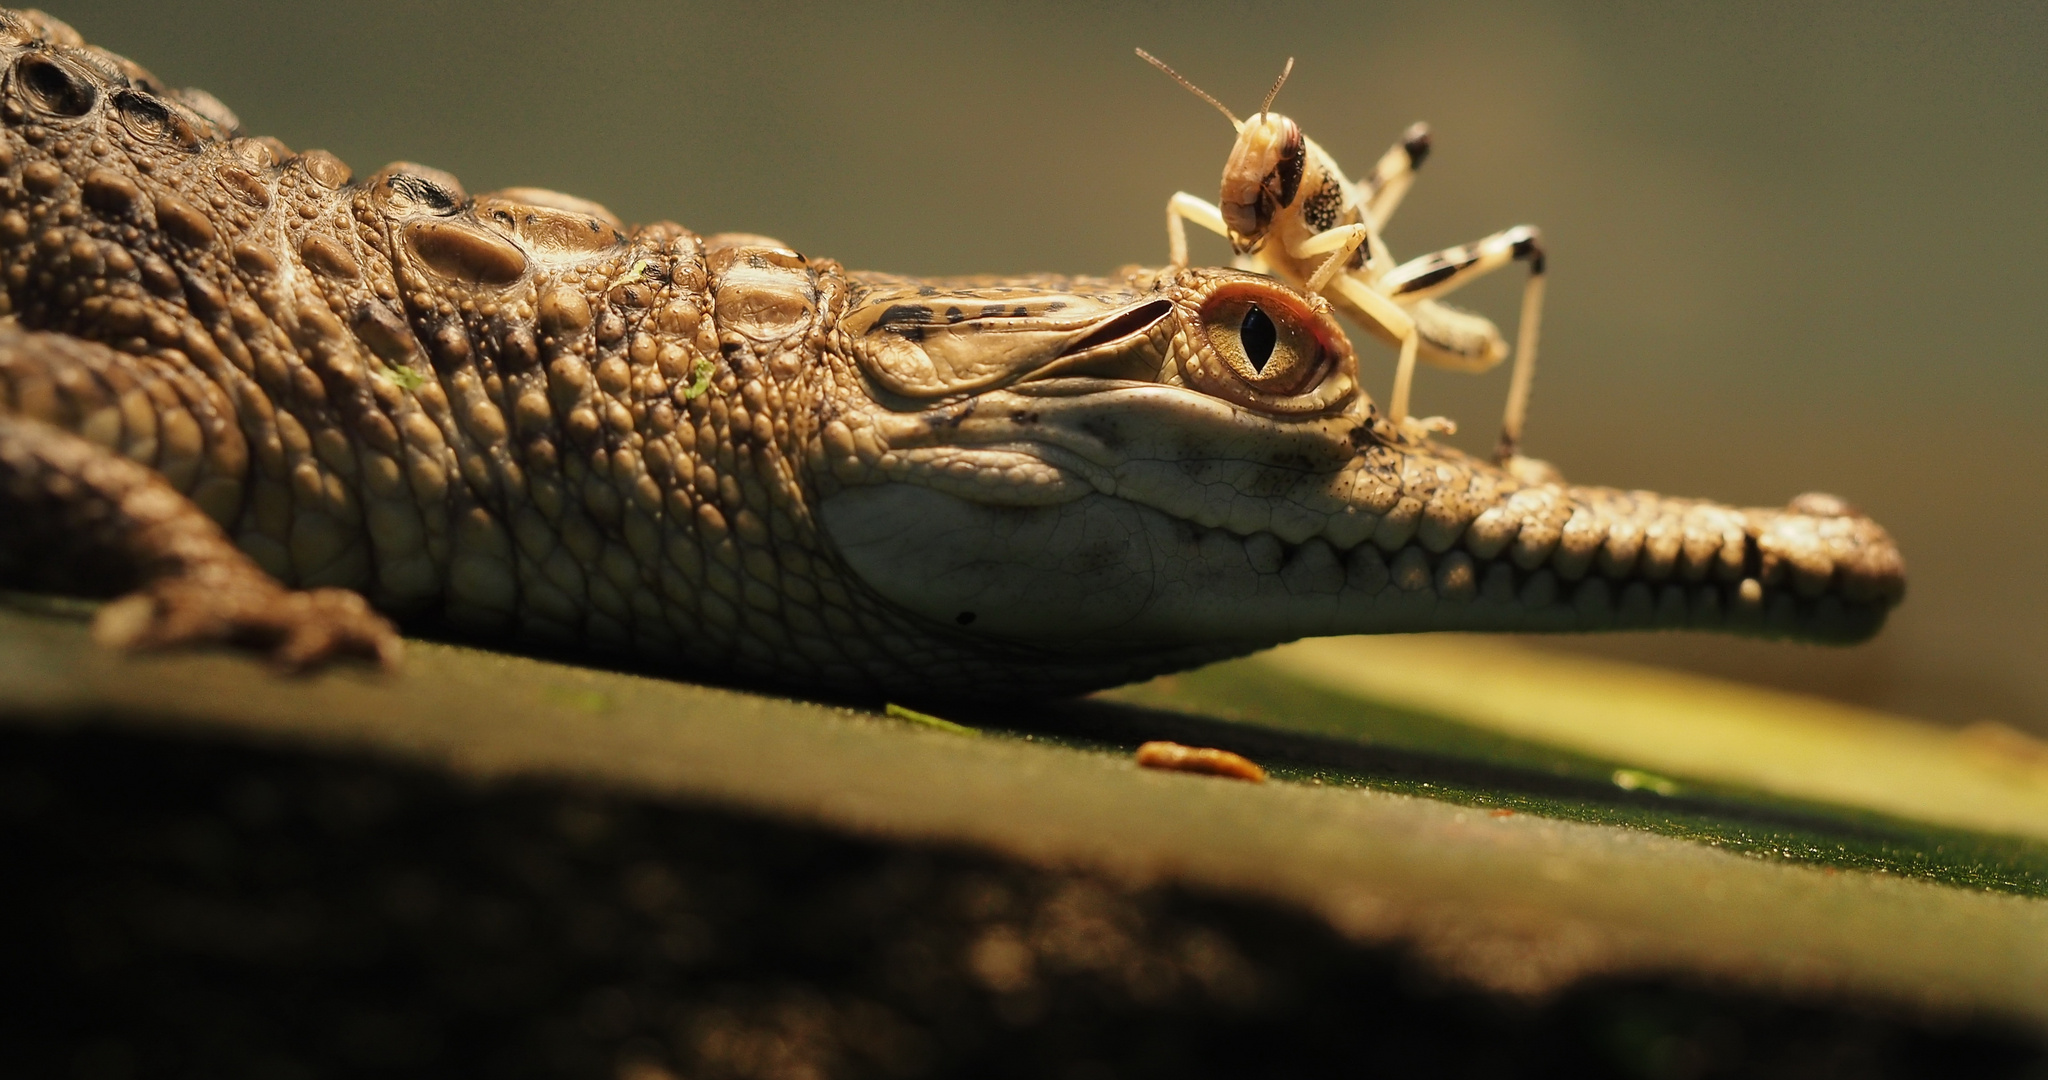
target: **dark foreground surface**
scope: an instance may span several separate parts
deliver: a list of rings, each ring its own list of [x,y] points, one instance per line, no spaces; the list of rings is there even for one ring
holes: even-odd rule
[[[424,1076],[757,1077],[971,1076],[1072,1077],[1324,1075],[1364,1071],[1460,1076],[2048,1076],[2043,1047],[2012,1029],[1665,979],[1592,979],[1537,1002],[1497,996],[1442,981],[1392,948],[1356,946],[1318,920],[1271,905],[1175,886],[1134,887],[940,846],[879,842],[688,804],[541,780],[483,781],[375,757],[86,726],[0,730],[0,850],[8,851],[3,958],[12,1000],[0,1012],[8,1075],[91,1078]]]

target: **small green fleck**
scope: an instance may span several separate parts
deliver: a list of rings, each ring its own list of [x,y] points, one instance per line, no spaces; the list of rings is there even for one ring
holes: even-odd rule
[[[948,721],[889,702],[885,708],[885,715],[960,735],[977,736],[981,733],[975,729]]]
[[[1629,791],[1646,790],[1662,796],[1674,796],[1680,791],[1680,785],[1671,779],[1641,770],[1629,769],[1618,769],[1613,772],[1612,781],[1616,786]]]
[[[700,357],[694,363],[692,367],[693,383],[683,391],[685,400],[694,400],[709,390],[715,366],[709,360]]]
[[[391,365],[386,367],[386,371],[394,383],[407,392],[416,391],[425,384],[425,378],[409,366],[401,365]]]
[[[641,259],[634,262],[625,275],[613,283],[614,288],[636,282],[642,279],[651,263],[649,259]]]

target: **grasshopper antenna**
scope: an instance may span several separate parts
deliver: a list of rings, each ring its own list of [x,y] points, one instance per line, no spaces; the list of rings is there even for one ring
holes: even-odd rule
[[[1263,102],[1259,112],[1262,116],[1270,112],[1270,106],[1288,78],[1294,65],[1294,57],[1289,57],[1281,72]]]
[[[1136,55],[1162,71],[1185,88],[1216,108],[1230,121],[1234,128],[1241,128],[1242,124],[1229,109],[1216,99],[1202,90],[1165,63],[1141,48],[1136,48]],[[1291,71],[1292,58],[1287,63]],[[1280,89],[1276,83],[1274,94]],[[1270,105],[1271,94],[1267,100]],[[1285,80],[1285,72],[1281,79]]]

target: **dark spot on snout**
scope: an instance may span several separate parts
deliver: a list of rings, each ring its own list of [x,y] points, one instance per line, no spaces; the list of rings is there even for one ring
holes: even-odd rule
[[[868,334],[892,332],[910,341],[922,341],[925,335],[925,329],[933,320],[933,311],[928,305],[896,304],[888,307],[867,330]]]
[[[928,430],[935,432],[942,430],[956,430],[977,412],[980,404],[979,399],[969,399],[927,415]]]

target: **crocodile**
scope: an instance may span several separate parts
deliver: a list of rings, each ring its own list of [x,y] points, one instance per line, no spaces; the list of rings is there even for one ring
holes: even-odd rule
[[[359,179],[334,155],[244,135],[232,111],[204,91],[174,89],[38,11],[4,11],[0,23],[0,585],[104,597],[95,632],[111,646],[233,642],[299,667],[345,656],[396,662],[399,627],[798,692],[858,697],[1039,696],[1084,692],[1316,635],[1447,630],[1562,632],[1661,626],[1853,643],[1874,634],[1903,594],[1904,564],[1886,531],[1840,498],[1810,493],[1771,510],[1566,483],[1532,464],[1505,469],[1442,444],[1440,426],[1390,419],[1359,386],[1357,352],[1323,299],[1237,269],[1132,267],[1104,277],[922,279],[854,271],[762,235],[700,235],[670,222],[628,227],[596,203],[535,188],[471,195],[448,173],[404,162]]]

